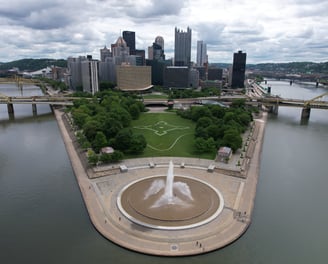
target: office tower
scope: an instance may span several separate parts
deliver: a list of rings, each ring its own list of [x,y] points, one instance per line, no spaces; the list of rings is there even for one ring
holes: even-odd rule
[[[244,88],[245,73],[246,65],[246,53],[242,53],[242,51],[238,51],[238,53],[234,53],[233,60],[233,62],[231,74],[231,88]]]
[[[135,37],[135,32],[131,31],[123,31],[123,38],[125,41],[130,50],[130,55],[136,55],[135,52],[136,52]]]
[[[77,58],[70,57],[67,59],[68,73],[68,82],[70,89],[74,90],[78,90],[81,86],[82,88],[82,82],[81,63],[82,61],[86,60],[86,57],[85,56],[81,56]]]
[[[197,66],[204,66],[207,62],[207,47],[206,43],[205,43],[201,40],[199,41],[197,41],[197,61],[196,59]]]
[[[222,80],[223,74],[223,69],[215,67],[209,67],[208,70],[208,75],[207,79],[210,80]]]
[[[107,81],[109,82],[116,83],[116,71],[115,58],[113,57],[107,57],[105,61],[103,62],[99,62],[99,82]]]
[[[155,41],[152,46],[148,47],[148,59],[151,60],[165,60],[164,49],[164,41],[163,37],[159,36],[158,35],[155,39]]]
[[[162,36],[157,36],[155,39],[155,43],[160,46],[164,53],[164,40]]]
[[[98,69],[99,61],[95,60],[93,60],[91,55],[87,55],[87,60],[82,61],[81,64],[82,81],[83,89],[84,92],[88,92],[94,95],[95,93],[99,91]]]
[[[152,84],[154,85],[158,85],[162,86],[164,82],[164,71],[167,66],[172,66],[172,60],[156,60],[150,59],[145,61],[147,66],[151,66],[151,72]]]
[[[162,48],[159,44],[155,43],[154,42],[152,47],[153,59],[156,60],[165,60],[164,50]]]
[[[164,87],[171,88],[197,88],[199,85],[199,73],[196,69],[192,69],[186,66],[166,66],[164,70]]]
[[[123,63],[124,62],[125,62],[127,58],[128,57],[130,52],[129,53],[129,48],[127,45],[126,41],[121,37],[119,37],[116,42],[116,43],[111,45],[112,49],[112,56],[115,57],[120,57]]]
[[[139,66],[143,66],[147,63],[145,63],[146,61],[145,54],[145,50],[136,49],[135,53],[136,57],[136,65]]]
[[[203,66],[197,66],[193,68],[196,69],[199,73],[199,79],[202,80],[206,80],[206,68]]]
[[[103,63],[105,61],[107,57],[111,57],[112,55],[111,51],[106,46],[105,45],[103,49],[100,49],[100,58]]]
[[[183,31],[179,29],[175,28],[175,42],[174,61],[174,65],[177,66],[190,66],[191,58],[191,29],[188,27],[186,32]]]
[[[149,60],[153,60],[153,46],[149,46],[148,49],[148,58]]]

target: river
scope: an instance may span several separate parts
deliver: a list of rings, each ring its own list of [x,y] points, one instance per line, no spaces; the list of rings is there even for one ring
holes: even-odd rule
[[[89,219],[56,122],[48,106],[39,104],[37,116],[33,116],[31,105],[15,105],[15,118],[9,118],[6,105],[0,105],[0,263],[8,264],[21,263],[150,263],[271,263],[327,263],[326,248],[328,244],[328,212],[326,204],[328,197],[328,164],[326,155],[328,151],[328,110],[312,110],[309,122],[305,125],[300,124],[301,108],[280,107],[278,116],[269,115],[264,140],[259,180],[252,223],[246,233],[234,243],[222,249],[201,256],[170,258],[149,256],[129,251],[114,244],[102,237],[95,229]],[[269,80],[273,94],[303,99],[312,98],[327,91],[323,88],[317,88],[312,84],[301,84]],[[10,95],[23,93],[16,87],[2,84],[0,88],[0,93]],[[24,95],[36,95],[41,92],[35,87],[26,85],[23,91]]]

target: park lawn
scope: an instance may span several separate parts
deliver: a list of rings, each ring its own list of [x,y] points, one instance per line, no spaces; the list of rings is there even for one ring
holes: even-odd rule
[[[182,157],[193,157],[210,159],[214,159],[214,154],[209,153],[207,154],[198,155],[194,153],[194,137],[195,123],[188,119],[184,119],[173,113],[143,113],[138,120],[134,120],[132,123],[132,127],[135,133],[142,134],[145,136],[147,142],[147,146],[143,154],[137,156],[140,157],[154,157],[159,156]]]

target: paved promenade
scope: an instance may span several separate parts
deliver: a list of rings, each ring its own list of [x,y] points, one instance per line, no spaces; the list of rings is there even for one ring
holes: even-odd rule
[[[69,133],[65,126],[63,119],[63,112],[55,110],[56,118],[75,174],[88,211],[92,222],[98,231],[105,237],[117,244],[135,251],[156,255],[171,256],[195,255],[215,250],[231,243],[240,237],[247,229],[251,221],[258,178],[261,151],[266,119],[266,112],[261,119],[255,119],[255,128],[252,134],[252,157],[243,159],[244,169],[240,166],[236,166],[236,161],[240,159],[239,153],[228,165],[209,160],[177,158],[153,158],[125,160],[120,165],[126,167],[126,173],[104,167],[97,168],[93,170],[85,170]],[[170,159],[174,164],[174,174],[178,176],[190,176],[209,183],[220,191],[224,198],[224,209],[218,217],[209,223],[195,228],[175,231],[151,229],[133,223],[120,212],[116,204],[117,197],[122,188],[131,182],[148,176],[166,175]],[[238,172],[237,177],[221,173],[231,168]],[[91,178],[98,172],[104,177]],[[248,139],[251,135],[245,135]]]

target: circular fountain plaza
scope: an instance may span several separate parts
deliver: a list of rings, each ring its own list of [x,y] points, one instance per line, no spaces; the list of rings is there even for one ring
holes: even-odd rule
[[[142,164],[127,164],[128,171],[89,180],[93,183],[89,186],[90,194],[95,194],[97,202],[92,208],[88,207],[92,221],[100,233],[110,240],[119,245],[132,250],[148,254],[170,256],[196,255],[223,247],[237,239],[247,229],[249,222],[246,215],[241,220],[240,215],[240,205],[244,191],[245,179],[225,175],[208,169],[209,164],[205,160],[193,159],[194,164],[189,166],[180,166],[181,162],[161,159],[154,167],[142,161]]]
[[[117,204],[123,215],[135,223],[145,227],[164,230],[177,230],[193,228],[208,223],[217,217],[223,209],[224,203],[223,197],[219,191],[209,184],[201,180],[185,176],[174,177],[173,164],[171,160],[166,177],[157,176],[153,176],[134,181],[122,189],[117,198]]]

